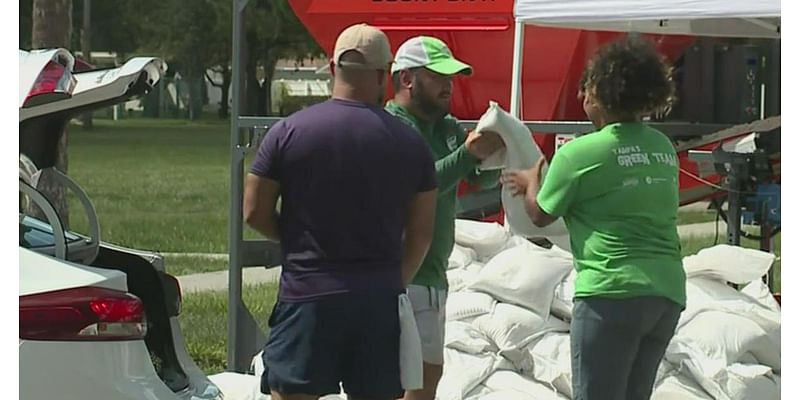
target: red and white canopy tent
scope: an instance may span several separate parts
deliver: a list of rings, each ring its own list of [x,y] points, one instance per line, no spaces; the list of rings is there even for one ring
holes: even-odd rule
[[[755,38],[780,38],[781,9],[780,0],[517,0],[514,11],[516,24],[511,96],[511,114],[520,117],[523,35],[525,24],[555,27],[591,30],[708,36]]]

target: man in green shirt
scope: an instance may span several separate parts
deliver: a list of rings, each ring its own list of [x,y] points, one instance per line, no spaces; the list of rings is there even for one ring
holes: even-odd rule
[[[642,116],[667,108],[674,90],[668,69],[651,45],[642,39],[629,38],[603,48],[587,67],[581,84],[584,110],[599,131],[572,140],[557,151],[542,183],[543,158],[532,170],[507,172],[501,180],[514,194],[524,194],[528,214],[537,226],[546,226],[562,216],[567,226],[577,273],[571,332],[573,397],[582,400],[645,400],[650,398],[658,367],[673,335],[686,300],[685,278],[677,229],[678,191],[678,159],[673,145],[665,135],[641,122]]]
[[[472,70],[470,66],[454,58],[445,43],[433,37],[421,36],[410,39],[402,44],[398,50],[391,70],[395,93],[395,98],[386,105],[386,110],[415,128],[426,140],[434,157],[439,187],[433,240],[421,267],[407,289],[414,309],[423,349],[423,390],[407,391],[405,399],[433,400],[442,373],[444,340],[445,306],[448,286],[446,274],[448,259],[453,247],[456,211],[456,199],[458,183],[463,179],[486,188],[496,185],[499,178],[499,172],[479,172],[478,163],[504,146],[502,139],[495,133],[465,132],[449,114],[453,78],[459,74],[471,75]]]

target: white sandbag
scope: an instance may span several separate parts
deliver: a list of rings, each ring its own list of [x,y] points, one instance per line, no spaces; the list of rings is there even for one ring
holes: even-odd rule
[[[555,360],[565,370],[571,369],[571,356],[570,337],[569,333],[557,332],[551,332],[544,335],[539,339],[530,343],[527,347],[529,351],[543,357]]]
[[[515,349],[523,347],[536,338],[537,333],[540,333],[545,324],[545,319],[535,313],[512,304],[504,303],[498,303],[492,312],[477,318],[472,325],[487,337],[501,350]]]
[[[531,400],[548,399],[534,396],[523,392],[507,389],[505,390],[497,391],[493,391],[479,398],[481,400]]]
[[[762,365],[736,363],[731,365],[724,365],[724,360],[708,358],[694,346],[687,342],[685,338],[676,338],[670,344],[665,358],[674,364],[685,374],[689,376],[701,386],[712,398],[720,400],[773,399],[780,399],[780,380],[778,376],[774,375],[770,367]]]
[[[549,399],[568,399],[553,388],[541,383],[523,376],[512,371],[501,370],[495,372],[488,377],[484,383],[485,386],[497,392],[504,391],[511,397],[503,397],[513,399],[518,398],[542,400]],[[513,392],[523,393],[526,397],[518,397]]]
[[[504,370],[513,371],[518,373],[519,371],[518,369],[511,361],[504,357],[500,356],[499,361],[496,365],[496,370]]]
[[[780,371],[781,361],[780,345],[772,340],[766,331],[750,319],[739,314],[713,310],[699,313],[691,320],[677,330],[674,340],[679,339],[700,349],[706,359],[714,360],[724,366],[744,361],[750,361],[754,358],[759,363],[773,368],[776,372]]]
[[[507,390],[495,391],[491,391],[479,397],[475,397],[476,400],[538,400],[541,398],[518,391],[506,389]]]
[[[556,247],[545,249],[532,244],[511,248],[500,253],[489,261],[472,284],[468,286],[469,290],[484,292],[499,300],[521,306],[538,314],[543,318],[550,314],[551,305],[554,295],[555,288],[573,268],[573,261],[569,253]]]
[[[482,169],[494,169],[503,168],[519,170],[532,168],[542,156],[541,150],[535,142],[530,131],[521,121],[503,110],[497,103],[491,101],[489,107],[480,119],[476,127],[476,132],[489,131],[498,133],[507,146],[480,163]],[[563,248],[570,249],[569,236],[564,221],[560,218],[547,227],[541,228],[535,226],[526,212],[524,202],[524,196],[513,196],[509,190],[505,189],[501,191],[501,199],[511,231],[526,237],[544,237]]]
[[[444,368],[443,375],[438,385],[436,395],[437,400],[462,400],[473,390],[486,379],[490,374],[496,370],[496,366],[499,362],[498,358],[491,354],[472,355],[448,348],[444,349]]]
[[[781,311],[780,305],[770,291],[768,286],[760,279],[756,279],[741,289],[741,293],[745,294],[756,300],[762,305],[771,310],[777,312]]]
[[[265,370],[263,362],[263,350],[258,353],[252,358],[251,362],[250,371],[248,371],[258,377],[262,376]]]
[[[650,400],[714,400],[698,383],[691,378],[677,372],[673,371],[656,385]]]
[[[506,242],[504,246],[500,251],[501,252],[508,249],[523,245],[536,245],[536,244],[522,236],[515,234],[511,234],[510,238]]]
[[[551,307],[551,314],[555,317],[567,322],[570,322],[572,317],[572,311],[574,304],[571,302],[567,302],[562,300],[558,298],[554,298]]]
[[[485,260],[490,258],[497,254],[505,245],[510,235],[500,224],[460,219],[455,220],[455,240],[457,244],[474,250],[479,260]]]
[[[569,333],[555,332],[546,334],[540,339],[530,344],[527,348],[532,357],[533,363],[533,369],[530,371],[525,371],[525,375],[547,384],[555,388],[562,394],[569,398],[572,398],[571,346]]]
[[[477,255],[473,249],[454,244],[453,249],[448,259],[448,269],[459,268],[463,268],[473,262],[477,257]]]
[[[480,272],[485,266],[485,264],[481,262],[477,261],[474,261],[464,267],[465,270],[477,276]]]
[[[217,386],[226,400],[268,400],[272,397],[260,392],[260,375],[256,376],[252,375],[229,372],[224,372],[217,374],[208,376],[209,380]]]
[[[493,391],[484,385],[480,384],[474,389],[468,393],[464,400],[479,400],[484,399],[488,395],[492,393]]]
[[[478,330],[469,323],[458,321],[451,321],[446,323],[444,345],[449,348],[470,354],[479,355],[487,352],[494,353],[498,350],[491,341],[487,338]]]
[[[446,271],[446,275],[449,287],[448,292],[448,296],[466,289],[478,277],[478,273],[465,269],[452,269]]]
[[[514,367],[513,370],[526,376],[532,377],[541,382],[548,383],[553,382],[549,379],[551,370],[542,371],[552,360],[545,360],[548,362],[540,362],[536,359],[541,357],[537,355],[533,355],[529,349],[533,343],[550,334],[555,333],[568,333],[570,328],[569,324],[557,318],[550,316],[541,329],[528,340],[527,346],[510,349],[503,349],[497,352],[512,363]],[[542,373],[542,375],[537,375],[537,371]]]
[[[774,254],[752,249],[724,244],[722,244],[701,250],[695,255],[684,257],[683,262],[687,277],[703,276],[710,277],[738,284],[746,284],[765,275],[775,260]]]
[[[551,305],[551,314],[565,321],[571,321],[572,315],[572,310],[574,305],[573,301],[575,289],[575,281],[577,277],[577,271],[573,268],[567,276],[556,286],[553,301]]]
[[[774,377],[770,368],[762,365],[756,365],[734,364],[727,368],[728,375],[723,379],[718,380],[725,393],[733,400],[759,399],[760,400],[777,400],[781,398],[780,386],[778,382]]]
[[[456,321],[471,317],[479,316],[491,312],[497,302],[489,295],[485,293],[475,292],[456,292],[448,294],[446,305],[446,321]]]
[[[687,280],[686,288],[687,292],[687,301],[686,308],[681,315],[678,326],[678,330],[699,313],[711,310],[724,311],[750,319],[759,325],[776,345],[780,352],[781,334],[781,313],[762,304],[757,300],[729,286],[722,281],[706,278],[695,277]]]

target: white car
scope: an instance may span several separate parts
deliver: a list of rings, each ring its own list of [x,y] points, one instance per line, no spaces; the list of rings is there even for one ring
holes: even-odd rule
[[[86,193],[68,177],[54,170],[58,140],[63,128],[72,117],[89,110],[123,102],[152,89],[167,67],[157,58],[134,58],[118,68],[73,73],[74,58],[67,50],[20,51],[19,132],[20,154],[20,201],[36,203],[45,215],[41,220],[20,211],[19,284],[19,376],[20,400],[60,399],[222,400],[220,391],[189,357],[177,317],[181,307],[180,288],[176,279],[166,273],[163,258],[157,254],[123,248],[102,242],[96,213]],[[88,217],[90,232],[87,236],[64,230],[58,213],[36,187],[41,173],[52,174],[79,198]]]

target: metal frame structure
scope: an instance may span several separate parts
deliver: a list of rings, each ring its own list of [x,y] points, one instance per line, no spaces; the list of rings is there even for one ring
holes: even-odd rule
[[[251,359],[266,344],[266,338],[242,299],[242,269],[248,267],[263,267],[272,268],[280,265],[280,249],[277,243],[264,240],[243,240],[243,218],[244,162],[248,154],[255,151],[269,128],[282,118],[242,116],[244,77],[243,71],[244,59],[244,49],[245,9],[249,0],[232,0],[233,8],[232,83],[232,110],[230,135],[231,167],[230,173],[231,185],[229,224],[229,315],[227,353],[228,371],[245,372],[249,370]],[[651,124],[673,138],[697,137],[719,131],[731,125],[727,124],[699,124],[666,122]],[[548,134],[579,134],[589,132],[594,129],[589,121],[531,121],[525,123],[532,132]],[[519,115],[520,109],[522,64],[515,63],[513,70],[512,91],[512,115]],[[522,23],[518,23],[514,47],[522,49]],[[459,121],[467,129],[473,129],[478,121]],[[472,204],[485,202],[490,196],[472,198]]]

